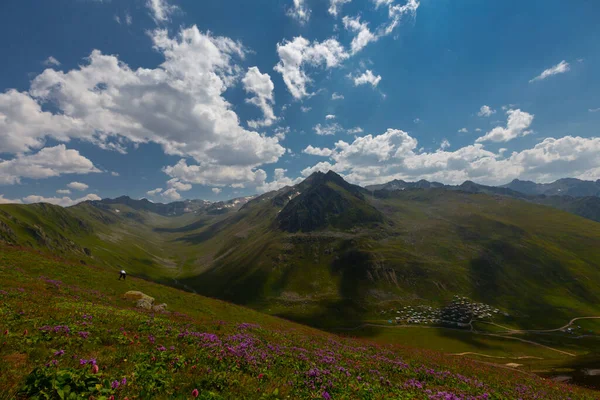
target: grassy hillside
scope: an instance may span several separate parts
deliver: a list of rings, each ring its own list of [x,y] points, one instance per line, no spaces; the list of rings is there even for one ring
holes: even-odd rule
[[[541,357],[560,365],[565,354],[551,350],[549,354],[517,340],[488,336],[500,330],[503,336],[515,334],[507,329],[556,329],[574,318],[600,316],[600,224],[552,208],[495,194],[439,189],[417,189],[369,194],[332,176],[317,182],[310,181],[254,198],[239,210],[216,215],[205,213],[167,217],[117,204],[100,209],[88,203],[65,209],[48,205],[24,206],[0,206],[0,230],[4,241],[42,249],[80,263],[104,266],[114,272],[123,267],[132,275],[244,305],[263,312],[334,332],[345,332],[386,342],[398,342],[458,353],[465,352],[504,357]],[[578,356],[592,357],[594,352],[600,352],[596,336],[574,341],[565,331],[531,338],[524,331],[519,337]],[[470,311],[451,314],[454,295],[464,296],[472,306],[497,310],[491,314],[474,315]],[[292,215],[295,221],[310,221],[308,230],[281,230],[281,221]],[[364,211],[375,218],[358,223],[352,218]],[[416,327],[424,332],[415,336],[400,330]]]
[[[133,209],[124,204],[103,204],[99,207],[88,202],[67,208],[46,204],[21,205],[13,204],[0,206],[0,240],[8,243],[31,247],[85,263],[94,263],[109,266],[116,270],[123,269],[140,276],[175,284],[177,277],[186,271],[189,261],[198,253],[186,243],[175,240],[183,233],[209,225],[229,215],[187,214],[174,217],[168,217],[142,210]]]
[[[600,315],[600,224],[558,210],[501,196],[435,189],[380,192],[374,197],[332,176],[321,174],[293,188],[287,188],[256,198],[237,211],[218,215],[187,215],[167,217],[114,204],[103,210],[86,203],[66,209],[48,205],[4,205],[0,207],[0,235],[7,242],[43,249],[81,262],[105,265],[116,270],[125,268],[132,274],[249,306],[264,311],[323,327],[354,326],[366,319],[373,319],[389,308],[411,305],[442,307],[456,294],[499,308],[511,317],[495,320],[524,328],[547,328],[577,316]],[[309,232],[288,232],[279,228],[283,221],[294,221],[311,228]],[[356,223],[355,218],[364,219],[366,223]]]
[[[436,190],[399,192],[388,198],[375,200],[380,208],[387,208],[397,235],[373,243],[372,252],[385,259],[384,264],[393,268],[398,286],[403,287],[417,298],[446,300],[449,293],[456,293],[508,310],[521,326],[532,327],[556,323],[580,314],[598,314],[597,304],[600,291],[600,224],[553,209],[503,197]]]
[[[458,294],[499,308],[510,315],[508,323],[525,328],[550,327],[576,316],[600,315],[597,304],[600,291],[600,224],[553,209],[504,197],[440,190],[400,191],[385,198],[367,198],[386,217],[385,221],[374,228],[360,226],[350,230],[327,229],[308,233],[286,233],[272,229],[272,220],[280,208],[273,207],[267,199],[249,206],[210,234],[189,237],[203,236],[202,245],[216,250],[219,256],[205,271],[184,281],[203,293],[250,305],[265,311],[321,326],[355,325],[363,319],[376,317],[382,310],[407,305],[425,305],[441,307]]]
[[[332,399],[381,399],[385,398],[412,399],[535,399],[591,399],[597,397],[595,392],[546,381],[526,373],[514,371],[488,362],[476,362],[428,351],[411,350],[400,346],[379,345],[362,340],[346,339],[271,317],[243,308],[134,278],[119,282],[112,270],[46,258],[36,253],[13,247],[2,247],[0,253],[0,331],[3,335],[0,350],[0,398],[49,398],[144,399],[148,398],[255,399],[311,398]],[[151,312],[133,308],[131,302],[121,296],[127,290],[140,290],[167,304],[169,312]]]
[[[585,197],[557,196],[539,196],[532,200],[538,204],[542,204],[557,208],[595,221],[600,223],[600,197],[591,196]]]

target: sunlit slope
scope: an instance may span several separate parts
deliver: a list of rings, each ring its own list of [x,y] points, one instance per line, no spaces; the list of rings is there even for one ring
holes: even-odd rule
[[[298,185],[265,194],[250,201],[239,210],[216,215],[192,214],[168,217],[115,204],[102,210],[88,203],[65,209],[47,205],[0,205],[0,231],[4,241],[46,250],[77,261],[105,265],[115,270],[125,268],[132,274],[319,326],[334,328],[351,325],[376,318],[381,310],[406,305],[444,306],[457,294],[497,307],[510,316],[504,322],[523,327],[553,327],[577,316],[600,315],[600,224],[556,209],[499,195],[475,193],[440,188],[369,192],[347,183],[339,175],[317,173]]]
[[[184,272],[187,267],[187,260],[192,259],[196,253],[187,244],[174,240],[182,234],[178,231],[194,230],[212,223],[225,215],[200,215],[188,214],[175,217],[166,217],[152,212],[135,210],[124,204],[113,204],[101,209],[87,202],[67,208],[46,204],[20,205],[12,204],[0,206],[0,239],[7,243],[35,248],[81,262],[107,265],[115,269],[124,269],[133,274],[159,280],[172,280]]]
[[[534,399],[593,399],[597,393],[546,381],[531,375],[486,362],[475,362],[432,352],[413,350],[399,346],[383,346],[364,341],[344,339],[233,305],[130,277],[125,282],[117,280],[110,269],[49,259],[29,251],[2,246],[0,250],[0,331],[3,335],[0,351],[0,398],[77,398],[184,399],[196,397],[203,399],[238,399],[331,398],[335,399],[428,398]],[[169,305],[167,313],[151,312],[138,309],[121,295],[128,290],[139,290]]]

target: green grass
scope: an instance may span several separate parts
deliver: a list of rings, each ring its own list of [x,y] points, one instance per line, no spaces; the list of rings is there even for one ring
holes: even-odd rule
[[[0,205],[0,220],[13,231],[12,237],[1,224],[0,233],[5,240],[59,255],[73,261],[102,266],[112,271],[124,268],[132,275],[245,305],[257,310],[335,332],[340,328],[360,325],[363,321],[377,319],[380,310],[407,305],[444,306],[457,294],[497,307],[511,316],[493,318],[498,324],[521,329],[552,329],[563,325],[576,316],[600,316],[600,224],[548,207],[502,197],[441,190],[411,190],[392,194],[385,198],[366,197],[367,204],[354,195],[351,209],[376,210],[385,218],[378,224],[359,224],[345,230],[344,221],[305,234],[279,231],[277,218],[284,205],[275,202],[277,194],[267,194],[251,202],[240,211],[217,216],[187,214],[179,217],[165,217],[115,204],[105,211],[86,204],[66,209],[50,206]],[[452,352],[471,346],[469,334],[456,337],[417,341],[415,345]],[[392,334],[371,329],[355,333],[363,337],[397,343]],[[494,339],[499,354],[508,354],[521,344]],[[575,345],[577,355],[595,351],[594,341],[580,340]],[[31,229],[37,224],[50,240],[41,242]],[[343,193],[343,187],[331,182],[327,188]],[[84,248],[91,250],[91,256],[86,255]]]
[[[593,399],[597,393],[566,385],[556,384],[494,365],[396,345],[383,345],[368,341],[343,338],[227,303],[188,293],[132,277],[120,282],[112,269],[66,262],[14,247],[0,247],[0,331],[3,335],[0,350],[0,398],[79,398],[180,399],[197,397],[203,399],[282,399],[286,398],[381,399],[422,399],[453,394],[459,398],[470,396],[493,399],[535,398],[556,399]],[[169,313],[153,313],[134,308],[122,295],[126,290],[139,290],[169,305]]]
[[[415,326],[410,328],[386,328],[378,329],[376,335],[371,337],[374,341],[385,343],[395,343],[417,348],[425,348],[451,354],[469,352],[478,353],[495,357],[503,357],[510,360],[518,359],[520,357],[538,357],[546,359],[567,361],[570,357],[547,349],[508,338],[474,334],[468,331],[433,327],[428,328]],[[500,360],[499,363],[511,362]]]

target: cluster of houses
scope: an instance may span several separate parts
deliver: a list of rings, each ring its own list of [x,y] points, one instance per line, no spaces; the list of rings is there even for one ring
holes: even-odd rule
[[[429,306],[406,306],[400,309],[392,309],[385,311],[381,311],[381,314],[390,314],[391,316],[387,323],[430,324],[450,324],[458,326],[468,326],[471,321],[479,319],[490,319],[499,314],[506,316],[509,315],[492,306],[482,303],[472,302],[470,299],[456,295],[451,303],[441,308]]]

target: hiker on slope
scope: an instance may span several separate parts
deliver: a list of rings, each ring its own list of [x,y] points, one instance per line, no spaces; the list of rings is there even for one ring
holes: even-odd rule
[[[121,280],[121,277],[124,281],[126,278],[126,272],[123,270],[121,270],[120,273],[119,280]]]

